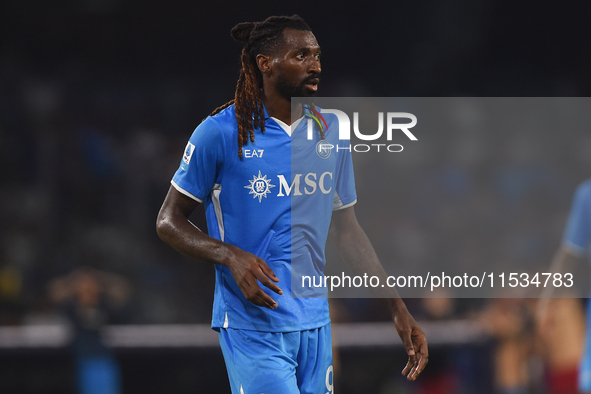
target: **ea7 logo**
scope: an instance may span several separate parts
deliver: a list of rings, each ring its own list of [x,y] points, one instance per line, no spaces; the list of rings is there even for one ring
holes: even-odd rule
[[[243,150],[244,154],[244,157],[247,158],[256,157],[260,158],[263,157],[264,150],[262,149],[245,149]]]
[[[384,117],[386,120],[386,135],[388,141],[392,140],[393,130],[401,130],[410,140],[416,141],[418,139],[408,130],[417,124],[417,120],[416,116],[410,113],[402,112],[387,112],[385,116],[383,112],[378,112],[378,130],[373,134],[362,134],[359,128],[359,112],[353,112],[353,129],[355,136],[361,140],[368,141],[373,141],[379,139],[382,135],[384,131]],[[321,113],[328,113],[336,115],[339,123],[339,140],[350,140],[351,136],[351,123],[347,114],[342,111],[334,109],[320,109]],[[308,119],[308,131],[307,136],[308,140],[313,140],[313,133],[312,120]],[[411,123],[395,123],[393,119],[408,119]]]

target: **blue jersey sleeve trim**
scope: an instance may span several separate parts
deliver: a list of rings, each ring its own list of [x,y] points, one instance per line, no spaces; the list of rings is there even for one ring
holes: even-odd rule
[[[174,188],[182,194],[200,203],[203,203],[203,201],[197,197],[187,191],[183,189],[173,180],[171,180],[171,183]]]
[[[347,204],[341,205],[342,206],[333,207],[333,211],[341,210],[352,206],[356,204],[357,200],[356,198],[355,200]]]
[[[180,192],[198,201],[203,202],[210,194],[213,187],[221,176],[225,155],[224,139],[221,125],[215,117],[207,117],[195,130],[189,140],[179,167],[173,177],[174,184]]]

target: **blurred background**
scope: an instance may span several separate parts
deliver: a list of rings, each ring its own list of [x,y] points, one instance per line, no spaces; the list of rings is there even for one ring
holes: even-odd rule
[[[213,297],[213,268],[184,258],[158,239],[154,221],[192,130],[216,107],[233,98],[241,48],[230,36],[230,29],[241,21],[260,21],[271,15],[299,13],[312,28],[323,50],[322,96],[589,96],[591,88],[591,52],[585,49],[591,35],[587,21],[591,3],[472,1],[378,3],[373,1],[282,5],[277,2],[216,2],[107,0],[5,1],[0,4],[0,342],[0,393],[76,393],[82,375],[104,376],[123,392],[229,393],[223,361],[213,332],[208,329]],[[373,196],[370,188],[376,163],[355,158],[359,199],[357,214],[380,255],[403,265],[431,259],[471,261],[491,254],[505,265],[525,260],[548,265],[559,244],[575,186],[591,175],[591,134],[562,131],[540,134],[532,127],[522,134],[470,133],[460,130],[427,155],[393,167],[380,163],[395,185],[388,196]],[[536,318],[536,300],[453,300],[441,294],[439,299],[408,299],[409,310],[426,325],[431,342],[431,361],[421,380],[409,385],[399,376],[406,359],[379,304],[371,300],[333,300],[335,330],[337,391],[344,393],[571,393],[582,342],[584,299],[554,300],[543,320]],[[392,221],[385,222],[377,208],[391,203]],[[87,367],[85,358],[100,355],[101,365]],[[203,212],[194,213],[194,223],[205,230]],[[573,340],[558,348],[559,333]]]

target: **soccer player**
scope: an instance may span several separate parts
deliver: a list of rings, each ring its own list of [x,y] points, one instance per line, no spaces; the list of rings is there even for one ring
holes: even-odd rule
[[[591,178],[579,185],[574,195],[567,223],[561,244],[553,259],[550,271],[554,273],[563,273],[569,268],[573,268],[578,261],[589,252],[591,244]],[[587,313],[586,343],[583,350],[583,355],[579,364],[578,378],[579,392],[591,394],[591,302],[587,302]],[[561,331],[559,335],[561,339],[559,348],[563,359],[566,353],[578,356],[580,348],[576,342],[577,335]],[[540,301],[538,308],[538,318],[545,317],[548,309],[549,299],[553,292],[553,287],[549,287],[544,299]],[[572,316],[572,320],[576,321],[577,316]],[[567,346],[574,341],[575,346]]]
[[[218,108],[197,127],[189,141],[157,220],[157,230],[160,237],[180,252],[194,259],[215,264],[216,276],[212,328],[218,331],[233,393],[333,393],[331,332],[327,298],[323,297],[292,297],[292,270],[295,266],[321,274],[325,265],[324,247],[329,234],[345,261],[365,272],[384,274],[376,254],[356,219],[353,205],[356,199],[350,150],[318,149],[317,144],[338,142],[338,129],[336,116],[325,116],[320,120],[318,109],[311,103],[292,106],[291,97],[313,97],[317,92],[321,74],[320,48],[310,28],[298,15],[290,17],[271,17],[262,22],[237,24],[232,30],[232,38],[244,44],[241,69],[234,100]],[[428,361],[427,338],[408,311],[404,303],[397,295],[385,300],[409,358],[402,373],[410,380],[416,380]],[[205,204],[209,235],[205,235],[187,219],[200,203]],[[315,141],[295,142],[294,135],[306,134],[307,119],[317,119]]]

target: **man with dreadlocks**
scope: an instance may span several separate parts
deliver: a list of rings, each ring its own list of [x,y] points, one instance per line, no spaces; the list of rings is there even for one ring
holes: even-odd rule
[[[338,142],[338,126],[336,116],[322,116],[311,102],[292,106],[291,97],[312,97],[317,93],[320,71],[320,48],[308,25],[299,16],[271,17],[262,22],[237,24],[232,30],[232,37],[243,44],[242,65],[234,100],[218,108],[197,127],[190,139],[158,217],[157,230],[160,237],[180,252],[194,259],[215,264],[216,274],[212,327],[218,331],[233,393],[333,393],[331,333],[327,298],[308,297],[304,290],[295,288],[291,277],[311,272],[322,275],[325,263],[324,247],[329,234],[346,262],[370,272],[384,272],[372,246],[357,222],[353,206],[356,198],[350,150],[330,151]],[[404,344],[409,360],[402,373],[413,381],[423,371],[428,359],[426,337],[407,310],[403,301],[397,295],[386,300],[396,328]],[[203,234],[187,218],[201,202],[205,204],[209,235]],[[312,118],[317,132],[312,141],[295,137],[307,134],[306,126]]]

